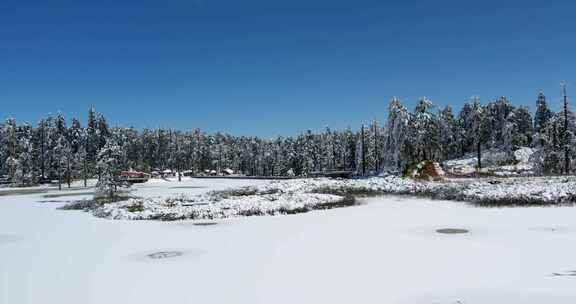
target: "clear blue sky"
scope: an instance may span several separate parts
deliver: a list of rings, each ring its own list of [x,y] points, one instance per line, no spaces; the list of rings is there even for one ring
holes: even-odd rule
[[[358,127],[362,122],[385,119],[388,101],[396,95],[411,109],[419,96],[427,96],[440,105],[450,104],[457,108],[472,95],[478,95],[485,102],[501,95],[509,96],[513,103],[533,106],[539,89],[543,89],[554,106],[558,106],[560,80],[576,83],[576,1],[461,1],[293,0],[287,1],[259,0],[141,0],[57,1],[1,0],[0,8],[0,119],[9,116],[34,123],[48,112],[62,111],[67,117],[78,116],[84,121],[88,107],[93,104],[114,124],[139,127],[201,128],[211,131],[224,131],[239,135],[291,135],[307,129]]]

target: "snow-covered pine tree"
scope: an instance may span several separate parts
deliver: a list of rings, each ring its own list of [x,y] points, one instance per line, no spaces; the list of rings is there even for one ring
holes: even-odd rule
[[[434,161],[442,158],[442,153],[440,135],[440,124],[437,116],[431,111],[434,107],[433,103],[428,99],[424,97],[419,100],[414,112],[410,117],[407,128],[404,141],[401,152],[402,165],[401,169],[405,170],[418,163],[425,160],[430,160]]]
[[[422,97],[419,101],[415,109],[413,117],[414,126],[416,131],[414,140],[416,145],[417,153],[417,157],[416,161],[431,160],[437,160],[441,159],[442,155],[440,133],[440,124],[438,118],[434,112],[432,111],[435,107],[432,101],[425,97]]]
[[[451,106],[447,106],[440,111],[438,117],[439,121],[440,143],[442,156],[441,158],[442,160],[451,159],[458,157],[460,152],[459,145],[460,141],[458,137],[461,132],[460,132],[458,123],[453,114]]]
[[[307,175],[312,172],[321,170],[320,157],[320,150],[319,141],[316,134],[312,133],[309,129],[304,135],[303,150],[303,170],[302,174]]]
[[[34,131],[33,148],[33,157],[35,165],[35,175],[38,181],[44,181],[47,177],[46,172],[47,154],[47,146],[48,138],[46,129],[47,125],[45,119],[42,119],[38,122],[37,127]]]
[[[104,115],[103,114],[98,112],[96,115],[97,137],[98,142],[97,143],[97,148],[99,149],[103,148],[107,141],[107,140],[111,135],[110,129]]]
[[[392,170],[399,170],[402,164],[401,152],[407,133],[408,124],[410,120],[410,115],[406,108],[403,106],[398,98],[394,97],[389,105],[389,112],[386,127],[387,133],[385,137],[384,154],[384,166]]]
[[[7,172],[6,171],[6,161],[8,156],[7,145],[6,140],[4,134],[4,125],[1,121],[0,124],[0,178],[4,179]]]
[[[487,114],[489,110],[481,105],[479,97],[472,97],[471,101],[466,103],[459,115],[459,120],[460,128],[462,131],[461,137],[462,141],[462,154],[474,151],[476,152],[477,162],[477,168],[482,169],[482,147],[487,141],[490,136],[494,134],[488,126],[492,123],[489,119]]]
[[[475,106],[472,102],[466,102],[463,106],[458,115],[459,133],[457,136],[460,140],[459,144],[460,150],[460,156],[463,156],[467,153],[474,151],[474,138],[475,136],[473,128],[473,114]]]
[[[120,170],[119,164],[120,166],[121,153],[120,148],[113,138],[109,138],[102,149],[99,152],[97,156],[97,168],[99,172],[99,178],[96,187],[96,191],[95,198],[100,198],[104,197],[109,199],[113,199],[116,196],[117,190],[120,184],[115,177]]]
[[[46,174],[49,179],[53,180],[58,178],[59,160],[57,153],[57,144],[59,139],[61,135],[57,130],[56,124],[56,120],[53,116],[49,115],[45,121],[46,146],[45,150],[46,156],[45,155],[46,165]]]
[[[336,166],[335,165],[334,151],[335,150],[332,131],[327,127],[326,130],[319,135],[320,155],[320,165],[323,171],[327,171],[334,170]]]
[[[546,129],[553,114],[547,105],[546,98],[542,90],[538,95],[536,106],[536,111],[534,117],[534,131],[538,133],[542,133]]]
[[[512,112],[511,120],[514,126],[513,135],[512,133],[513,138],[512,141],[514,149],[521,147],[528,147],[532,145],[533,135],[534,133],[532,116],[531,115],[528,108],[524,106],[514,108],[513,114]]]
[[[289,148],[285,144],[285,139],[282,137],[277,137],[272,144],[273,165],[271,175],[274,176],[281,176],[286,175],[286,173],[290,168],[287,162],[288,157],[285,152],[289,151]]]
[[[365,133],[366,154],[366,158],[367,166],[370,175],[375,175],[379,173],[382,161],[382,149],[383,151],[382,132],[379,123],[375,120],[373,120],[370,125],[366,128]]]
[[[85,129],[83,129],[79,120],[73,117],[70,127],[68,131],[68,140],[69,142],[71,155],[69,159],[70,161],[69,178],[72,179],[82,178],[85,182],[87,177],[86,172],[88,158],[87,160],[86,146],[87,136]]]
[[[563,156],[564,160],[564,164],[563,168],[564,174],[569,174],[571,169],[571,150],[573,150],[574,134],[570,127],[570,122],[571,120],[569,116],[568,101],[566,86],[566,82],[562,82],[561,86],[563,95],[563,122],[561,142],[564,154]]]
[[[362,125],[358,135],[359,138],[357,142],[357,151],[356,153],[358,157],[357,162],[359,165],[359,174],[361,174],[361,176],[366,176],[367,172],[367,159],[366,155],[367,149],[366,140],[367,142],[367,132],[364,125]]]
[[[11,157],[9,163],[11,167],[11,181],[13,186],[29,186],[33,184],[33,175],[34,167],[33,169],[32,141],[32,130],[31,126],[27,124],[22,125],[17,127],[16,138],[17,143],[14,151],[15,155]]]
[[[65,180],[70,188],[71,177],[70,179],[70,172],[72,160],[72,156],[70,144],[66,138],[64,134],[60,134],[56,142],[56,145],[54,149],[54,158],[56,166],[56,171],[58,179],[59,189],[60,191],[63,181]]]
[[[96,158],[98,153],[99,147],[99,143],[97,125],[97,113],[93,105],[88,112],[87,124],[86,129],[86,143],[85,143],[87,155],[87,161],[91,168],[96,162]]]
[[[543,174],[560,174],[562,170],[561,139],[562,115],[558,113],[554,113],[550,118],[543,134],[546,134],[546,140],[541,147],[538,157],[540,161],[536,164],[539,164],[539,171]]]
[[[59,136],[64,136],[64,137],[67,141],[68,137],[68,130],[66,120],[64,116],[61,112],[58,112],[58,113],[55,120],[55,126],[56,132],[58,135]]]
[[[18,153],[19,143],[18,144],[17,125],[16,120],[12,118],[8,118],[3,126],[2,133],[1,131],[4,146],[3,150],[4,164],[5,168],[5,172],[12,183],[17,185],[19,182],[18,172],[17,171],[19,167]]]
[[[344,154],[343,158],[344,162],[344,168],[350,171],[357,172],[359,166],[358,166],[356,149],[357,143],[357,135],[349,128],[347,128],[343,135]]]
[[[486,120],[488,134],[487,140],[485,144],[490,148],[497,148],[503,145],[509,138],[504,136],[505,132],[510,132],[504,129],[511,126],[506,126],[510,121],[509,116],[513,113],[514,109],[513,105],[510,102],[505,96],[501,96],[500,98],[487,104],[484,108],[484,116]]]

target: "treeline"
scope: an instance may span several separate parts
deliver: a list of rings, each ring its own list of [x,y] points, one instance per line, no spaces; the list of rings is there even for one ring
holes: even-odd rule
[[[458,158],[472,153],[476,155],[480,169],[483,149],[497,149],[507,153],[509,159],[504,162],[510,164],[514,162],[513,151],[521,147],[536,147],[536,153],[532,156],[538,174],[551,174],[572,173],[574,168],[572,164],[576,155],[574,134],[576,130],[574,114],[569,110],[566,94],[564,95],[562,112],[554,113],[548,106],[545,95],[541,92],[537,97],[534,119],[526,106],[516,107],[504,96],[483,106],[477,97],[464,104],[457,117],[450,106],[438,110],[429,99],[422,98],[411,114],[396,98],[390,103],[388,121],[383,133],[388,136],[385,142],[384,163],[394,168],[404,170],[416,163],[426,160],[441,161]]]
[[[87,123],[84,127],[75,117],[69,123],[62,114],[46,117],[33,126],[27,123],[18,124],[12,117],[0,126],[0,175],[6,176],[13,185],[31,185],[47,179],[64,181],[101,176],[103,171],[115,172],[130,169],[147,171],[170,169],[178,171],[190,170],[197,173],[207,170],[219,171],[228,168],[243,174],[262,176],[307,175],[316,171],[349,170],[361,175],[372,175],[386,170],[400,172],[423,160],[441,161],[461,157],[470,153],[481,154],[484,149],[498,148],[511,153],[518,147],[529,146],[537,148],[536,161],[542,174],[554,174],[572,172],[574,156],[574,115],[568,110],[567,101],[561,113],[555,113],[549,109],[542,92],[537,99],[534,119],[527,107],[515,107],[504,96],[483,106],[477,97],[466,103],[457,115],[450,107],[439,108],[426,98],[421,98],[411,112],[396,97],[390,102],[387,122],[382,126],[375,121],[357,130],[331,130],[315,133],[308,131],[297,136],[266,139],[221,133],[209,134],[199,129],[184,131],[169,129],[151,129],[137,130],[133,128],[110,127],[104,116],[93,108],[89,109]]]

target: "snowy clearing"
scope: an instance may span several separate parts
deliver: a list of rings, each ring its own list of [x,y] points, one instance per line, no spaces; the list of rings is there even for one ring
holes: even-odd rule
[[[465,304],[554,303],[567,304],[576,301],[573,248],[576,237],[576,207],[544,208],[476,208],[461,203],[392,196],[366,199],[358,207],[324,210],[289,216],[240,218],[211,221],[113,221],[97,218],[85,213],[56,210],[65,203],[39,203],[45,194],[0,196],[0,303],[244,303],[414,303]],[[183,192],[188,196],[201,195],[213,190],[242,186],[269,187],[269,183],[257,181],[212,180],[188,180],[185,184],[199,188],[171,189],[176,183],[162,182],[139,185],[137,192],[158,197],[170,197]],[[467,230],[462,234],[438,233],[439,229]],[[81,195],[54,199],[62,202],[89,196]],[[294,190],[303,185],[295,183]]]
[[[202,182],[186,179],[181,183],[175,181],[142,185],[138,186],[132,194],[137,197],[118,202],[103,204],[90,201],[81,201],[64,207],[68,209],[84,209],[96,216],[111,219],[148,220],[219,219],[234,217],[288,214],[308,212],[314,210],[350,206],[356,202],[352,196],[370,196],[390,194],[418,196],[428,198],[470,202],[476,205],[490,207],[556,205],[573,205],[576,201],[576,177],[566,177],[486,179],[458,179],[438,181],[425,181],[391,176],[352,180],[343,180],[322,178],[312,179],[302,179],[254,183],[250,186],[245,186],[246,181],[236,183],[236,187],[196,194],[194,190],[204,189]],[[157,187],[157,185],[171,185],[176,183],[178,186]],[[44,195],[50,197],[59,195]]]

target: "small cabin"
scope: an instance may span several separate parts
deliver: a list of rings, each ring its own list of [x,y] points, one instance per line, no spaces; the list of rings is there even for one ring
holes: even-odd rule
[[[122,171],[119,176],[120,180],[125,181],[131,183],[142,183],[147,182],[150,178],[150,174],[144,173],[146,172],[134,171]]]

